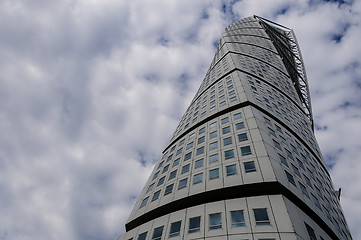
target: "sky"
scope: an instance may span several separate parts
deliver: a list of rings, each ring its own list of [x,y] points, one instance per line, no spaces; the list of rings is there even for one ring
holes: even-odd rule
[[[361,239],[361,139],[361,1],[281,0],[266,1],[256,0],[227,1],[223,0],[60,0],[56,1],[36,0],[1,0],[0,6],[0,240],[57,239],[115,239],[125,231],[124,225],[136,200],[156,162],[201,83],[215,53],[215,47],[225,27],[237,20],[255,14],[269,19],[291,28],[295,31],[302,53],[309,81],[315,125],[315,132],[336,189],[342,188],[341,204],[354,239]]]

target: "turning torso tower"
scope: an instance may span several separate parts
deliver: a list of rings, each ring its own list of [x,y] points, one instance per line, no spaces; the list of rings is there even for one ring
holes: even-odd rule
[[[252,16],[233,23],[225,29],[213,60],[203,81],[151,174],[126,224],[126,233],[118,239],[125,240],[195,239],[230,240],[289,240],[304,239],[311,240],[352,239],[340,206],[339,197],[340,191],[335,191],[321,154],[313,132],[313,123],[309,90],[302,58],[296,38],[292,30],[257,16]]]

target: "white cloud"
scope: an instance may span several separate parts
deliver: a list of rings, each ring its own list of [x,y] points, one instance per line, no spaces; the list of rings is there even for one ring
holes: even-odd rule
[[[352,1],[352,6],[321,2],[311,5],[304,1],[274,1],[270,3],[243,0],[226,7],[228,16],[224,14],[221,1],[61,1],[54,2],[13,0],[0,2],[0,148],[0,213],[0,239],[113,239],[120,234],[132,207],[152,168],[195,93],[213,57],[214,49],[213,43],[218,40],[224,27],[236,16],[244,17],[255,14],[270,18],[294,29],[299,41],[308,73],[316,123],[328,129],[315,132],[325,155],[332,155],[343,149],[332,161],[333,167],[331,172],[336,187],[343,187],[342,204],[354,237],[361,236],[359,228],[361,209],[356,207],[361,202],[358,171],[361,167],[357,160],[361,150],[359,143],[360,127],[360,44],[360,17],[361,3]],[[335,35],[341,37],[339,43],[332,39]]]

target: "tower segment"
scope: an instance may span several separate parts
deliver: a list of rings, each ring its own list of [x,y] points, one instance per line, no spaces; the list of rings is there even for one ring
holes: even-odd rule
[[[126,233],[119,238],[123,240],[168,239],[221,239],[276,240],[309,239],[313,240],[352,239],[340,206],[338,195],[334,188],[313,132],[313,123],[310,97],[304,64],[295,35],[291,29],[257,16],[252,16],[238,21],[227,27],[223,33],[214,57],[204,79],[152,172],[126,224]]]

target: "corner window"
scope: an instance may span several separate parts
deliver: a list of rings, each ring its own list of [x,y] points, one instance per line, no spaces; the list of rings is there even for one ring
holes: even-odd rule
[[[266,208],[261,208],[263,209],[253,209],[255,220],[256,221],[256,225],[270,225],[270,223],[268,215],[267,210]]]
[[[181,221],[176,222],[172,223],[170,229],[169,238],[178,236],[180,235]]]
[[[216,213],[214,214],[210,214],[209,217],[209,230],[219,229],[222,228],[222,218],[221,213]]]
[[[232,227],[238,227],[245,226],[245,223],[243,210],[239,210],[237,211],[232,211],[230,212],[231,214]]]
[[[227,176],[229,176],[236,175],[237,173],[237,169],[235,164],[227,166],[226,165],[226,170]]]
[[[193,183],[194,185],[202,182],[203,177],[203,173],[198,174],[194,175],[193,179]]]
[[[162,227],[155,228],[153,233],[152,240],[159,240],[161,239],[164,226],[160,226]]]
[[[245,172],[247,173],[251,172],[255,172],[256,171],[256,167],[255,166],[254,161],[249,161],[251,162],[245,162],[244,164]]]
[[[144,198],[139,208],[141,208],[145,206],[146,205],[149,198],[150,197],[146,197],[145,200]]]
[[[244,156],[251,155],[252,153],[250,147],[251,146],[244,146],[246,147],[241,147],[241,152],[243,157]]]
[[[201,218],[199,215],[198,217],[194,217],[189,219],[189,228],[188,233],[190,233],[199,232],[200,230],[200,218]]]
[[[219,178],[219,169],[217,168],[218,169],[213,169],[209,171],[209,180],[215,179]]]

